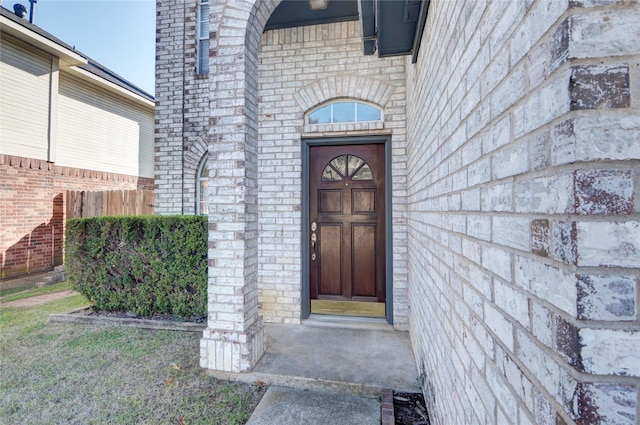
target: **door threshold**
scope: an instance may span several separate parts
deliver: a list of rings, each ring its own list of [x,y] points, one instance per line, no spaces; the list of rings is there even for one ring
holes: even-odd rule
[[[395,331],[392,325],[388,324],[385,318],[358,317],[354,316],[339,316],[319,314],[314,314],[312,313],[309,318],[302,321],[302,325],[313,327],[329,327],[355,329],[372,330]]]
[[[325,300],[311,299],[311,313],[333,316],[366,317],[367,318],[385,318],[385,310],[386,306],[384,302],[371,302],[353,301],[331,300]]]

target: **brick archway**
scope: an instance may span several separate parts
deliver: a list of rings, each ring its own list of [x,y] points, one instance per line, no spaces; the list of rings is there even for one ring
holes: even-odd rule
[[[327,101],[338,98],[349,98],[363,100],[384,107],[396,90],[397,88],[381,80],[361,76],[349,75],[342,76],[333,76],[322,79],[309,84],[294,94],[294,98],[303,111],[307,111],[320,104]]]
[[[257,262],[257,199],[258,79],[257,60],[261,33],[268,19],[281,0],[239,0],[232,2],[216,2],[211,6],[210,49],[210,119],[209,142],[210,176],[209,187],[217,202],[209,204],[209,267],[208,326],[203,334],[200,365],[205,368],[223,371],[238,372],[250,370],[265,352],[263,323],[258,315]]]

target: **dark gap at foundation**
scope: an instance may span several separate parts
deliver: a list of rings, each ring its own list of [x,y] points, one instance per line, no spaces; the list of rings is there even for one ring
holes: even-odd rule
[[[393,401],[394,407],[395,425],[430,425],[429,417],[423,395],[420,393],[410,393],[394,392]]]

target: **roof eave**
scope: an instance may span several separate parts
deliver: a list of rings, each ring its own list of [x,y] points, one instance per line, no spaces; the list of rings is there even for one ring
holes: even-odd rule
[[[141,105],[152,109],[155,108],[155,103],[153,100],[133,92],[119,85],[109,81],[78,66],[66,67],[66,71],[80,78],[103,88],[112,93],[125,97],[134,102]]]
[[[430,4],[430,0],[424,0],[421,5],[419,16],[417,24],[415,37],[413,43],[411,64],[415,64],[417,61],[417,57],[421,44],[422,37],[425,27],[428,10]]]
[[[22,25],[0,14],[0,27],[3,32],[28,43],[38,48],[59,58],[61,66],[74,66],[88,64],[88,59],[74,50],[60,44],[54,41],[34,32]]]
[[[360,16],[360,29],[364,55],[370,55],[377,52],[379,58],[407,55],[412,55],[412,62],[415,63],[415,58],[419,49],[430,0],[407,0],[403,1],[385,0],[358,0],[358,4]]]

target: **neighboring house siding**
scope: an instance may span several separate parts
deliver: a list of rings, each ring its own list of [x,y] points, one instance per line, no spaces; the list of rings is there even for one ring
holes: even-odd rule
[[[32,40],[30,30],[25,27],[22,41],[1,32],[0,52],[0,279],[45,271],[62,263],[62,247],[66,206],[64,196],[65,191],[105,191],[112,190],[153,189],[153,106],[144,107],[125,96],[120,97],[101,88],[102,80],[90,83],[73,76],[68,68],[58,69],[59,58],[46,54],[26,42]]]
[[[52,57],[44,54],[37,50],[30,48],[12,37],[3,35],[0,45],[0,85],[2,93],[0,97],[0,153],[19,155],[46,160],[48,152],[49,95],[52,61]]]
[[[638,35],[640,6],[635,2],[618,2],[616,7],[593,8],[588,5],[606,5],[614,2],[563,2],[554,0],[529,2],[431,2],[417,65],[407,65],[409,246],[410,330],[432,424],[565,424],[638,424],[638,396],[640,381],[640,333],[638,329],[638,268],[640,264],[640,230],[638,188],[640,173],[640,80]]]
[[[79,78],[63,72],[60,77],[59,96],[58,100],[57,165],[81,168],[145,177],[153,177],[153,118],[147,109],[130,101],[124,101],[108,91],[96,87]]]
[[[258,215],[259,300],[261,308],[260,313],[266,322],[285,323],[300,323],[302,268],[301,247],[302,205],[302,137],[339,137],[378,134],[391,135],[392,151],[392,181],[394,229],[392,239],[395,253],[406,252],[406,236],[404,224],[405,206],[405,95],[405,58],[380,58],[362,55],[358,21],[266,31],[262,36],[259,54],[259,68]],[[304,114],[320,104],[338,98],[364,100],[378,105],[384,111],[384,123],[368,124],[304,125]],[[397,329],[407,329],[406,262],[402,255],[396,255],[393,260],[393,277],[394,324]],[[225,196],[214,196],[214,201],[227,202]]]

